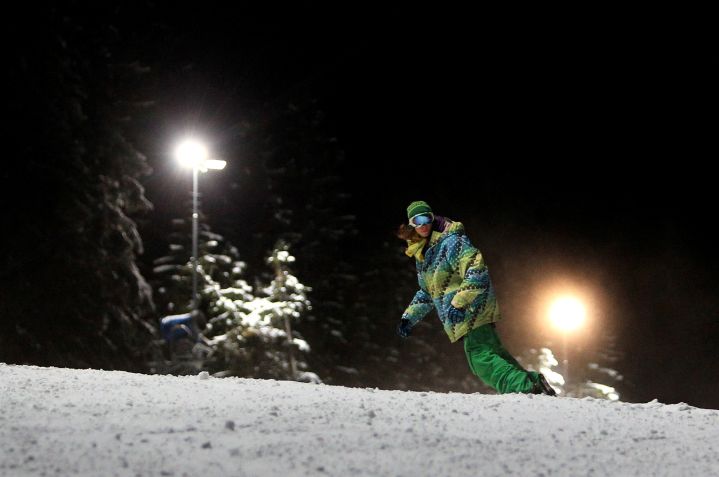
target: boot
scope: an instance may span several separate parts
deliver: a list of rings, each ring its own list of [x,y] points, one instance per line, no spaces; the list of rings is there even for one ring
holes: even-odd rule
[[[537,379],[534,384],[532,391],[533,394],[543,394],[551,396],[556,396],[556,392],[549,384],[543,374],[539,373],[537,375]]]

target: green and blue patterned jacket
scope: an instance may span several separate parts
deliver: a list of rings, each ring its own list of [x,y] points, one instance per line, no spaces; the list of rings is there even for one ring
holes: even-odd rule
[[[474,328],[497,321],[501,319],[493,286],[481,252],[473,246],[465,233],[464,226],[459,222],[448,221],[443,231],[432,231],[428,246],[422,251],[424,242],[409,243],[407,254],[415,257],[418,275],[419,289],[401,318],[410,320],[413,327],[435,307],[441,322],[451,342],[455,342]],[[465,320],[453,325],[446,315],[450,304],[465,311]]]

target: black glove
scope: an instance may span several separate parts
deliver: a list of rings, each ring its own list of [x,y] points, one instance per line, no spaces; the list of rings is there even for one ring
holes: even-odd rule
[[[455,307],[450,304],[449,308],[447,312],[447,316],[451,324],[456,324],[461,323],[465,318],[465,310],[459,309]]]
[[[400,337],[405,338],[409,337],[411,333],[412,327],[410,320],[406,319],[401,319],[400,322],[397,327],[397,333]]]

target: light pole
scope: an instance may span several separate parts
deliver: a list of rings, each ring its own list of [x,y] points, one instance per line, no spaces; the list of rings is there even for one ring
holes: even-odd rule
[[[201,142],[191,139],[187,139],[179,144],[176,151],[176,156],[181,165],[185,167],[192,168],[193,174],[193,185],[192,199],[193,206],[192,219],[192,309],[195,313],[199,306],[198,291],[197,293],[198,283],[197,271],[198,267],[198,223],[199,219],[198,204],[199,193],[198,188],[198,180],[199,172],[206,172],[210,169],[219,170],[223,169],[227,161],[208,159],[208,150]]]
[[[568,339],[568,334],[583,324],[586,314],[584,306],[580,300],[574,297],[568,296],[564,296],[557,299],[550,305],[549,316],[555,326],[561,330],[562,334],[562,339],[563,371],[565,382],[565,393],[569,385],[569,362]]]

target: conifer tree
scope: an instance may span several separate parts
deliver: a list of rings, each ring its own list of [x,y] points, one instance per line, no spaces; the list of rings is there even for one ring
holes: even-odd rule
[[[310,351],[309,346],[291,326],[310,305],[306,295],[308,289],[289,272],[288,264],[294,262],[287,245],[279,243],[267,261],[274,273],[272,282],[264,288],[259,277],[254,279],[256,290],[244,279],[246,264],[240,260],[238,250],[221,235],[211,232],[207,223],[202,223],[198,239],[198,284],[202,322],[198,323],[201,339],[209,347],[208,354],[196,369],[206,369],[217,376],[235,376],[259,378],[288,379],[320,382],[316,375],[307,371],[308,366],[303,357]],[[191,309],[192,268],[188,220],[178,219],[172,222],[176,228],[167,255],[155,260],[155,286],[159,309],[169,314],[188,313]]]
[[[15,130],[10,136],[9,146],[12,165],[1,169],[3,204],[13,204],[5,221],[14,225],[2,235],[9,245],[0,262],[0,318],[7,333],[0,336],[0,360],[48,365],[142,370],[142,356],[152,337],[147,320],[152,312],[151,290],[138,270],[136,259],[144,250],[133,219],[151,209],[139,180],[151,171],[144,157],[129,141],[125,132],[129,117],[139,112],[126,88],[140,80],[141,73],[115,56],[124,31],[116,28],[111,14],[106,22],[89,22],[71,8],[39,7],[30,14],[19,14],[10,31],[22,31],[12,39],[16,47],[8,59],[11,94],[8,106]]]
[[[273,268],[274,276],[270,284],[257,291],[258,295],[249,300],[248,294],[241,299],[224,298],[222,307],[232,309],[210,320],[206,332],[214,351],[207,366],[217,375],[225,376],[229,375],[269,379],[286,379],[320,383],[319,376],[309,371],[305,358],[310,351],[310,347],[300,334],[292,330],[292,322],[297,320],[311,306],[305,292],[309,290],[290,273],[287,265],[294,262],[294,257],[290,255],[286,244],[279,242],[266,262]],[[218,333],[217,322],[222,324],[223,333]]]
[[[578,356],[570,363],[572,366],[571,381],[567,381],[559,361],[550,348],[544,347],[537,349],[532,348],[523,354],[519,359],[527,369],[543,373],[549,383],[559,394],[574,397],[592,397],[611,400],[619,400],[620,394],[615,386],[623,380],[623,376],[617,371],[607,366],[607,362],[616,360],[617,355],[612,345],[615,340],[603,333],[603,343],[606,347],[598,352],[585,351],[589,356]],[[599,361],[606,364],[600,365]]]
[[[330,381],[337,370],[349,369],[353,357],[349,350],[361,355],[364,342],[352,334],[366,325],[369,318],[360,310],[362,305],[355,295],[358,282],[356,260],[362,260],[355,253],[357,235],[354,216],[350,208],[348,186],[342,182],[341,173],[344,167],[344,154],[337,139],[329,129],[325,113],[316,100],[305,96],[296,98],[285,105],[255,132],[259,138],[257,142],[267,186],[268,196],[264,220],[257,233],[266,242],[282,239],[299,259],[294,267],[311,289],[311,299],[314,305],[298,328],[319,351],[311,356],[312,366]]]

